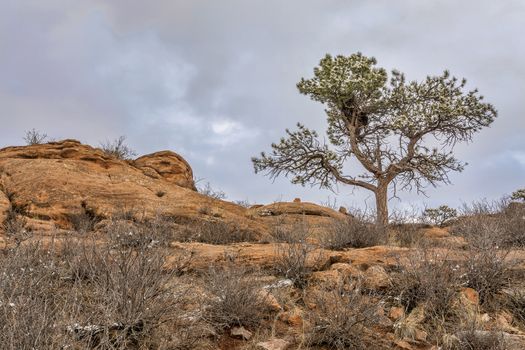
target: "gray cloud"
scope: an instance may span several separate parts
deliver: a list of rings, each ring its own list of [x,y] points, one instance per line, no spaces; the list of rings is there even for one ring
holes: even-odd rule
[[[393,204],[403,208],[407,203],[452,204],[483,197],[493,198],[525,185],[525,119],[521,114],[525,108],[522,93],[525,89],[525,36],[525,6],[522,1],[382,1],[368,2],[346,1],[202,1],[162,0],[146,3],[135,0],[95,1],[0,1],[0,90],[1,146],[20,144],[24,130],[35,127],[57,138],[73,137],[92,144],[126,133],[129,142],[141,153],[171,148],[186,157],[199,177],[226,191],[231,198],[265,202],[299,196],[304,200],[321,201],[334,196],[330,192],[292,186],[285,178],[275,181],[253,174],[250,157],[265,149],[298,121],[324,132],[325,122],[322,107],[297,93],[295,83],[303,76],[310,76],[313,68],[326,52],[347,54],[358,51],[375,56],[383,67],[404,71],[409,79],[420,79],[428,74],[438,74],[447,67],[455,75],[468,78],[501,113],[492,127],[479,134],[472,144],[457,146],[457,155],[470,164],[464,173],[451,175],[454,185],[428,190],[428,198],[406,193],[400,195],[402,202],[394,200]],[[373,202],[367,192],[340,187],[338,203],[362,206],[363,201]]]

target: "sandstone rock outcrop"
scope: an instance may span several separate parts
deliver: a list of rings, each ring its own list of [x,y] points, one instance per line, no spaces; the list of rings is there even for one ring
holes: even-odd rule
[[[251,207],[249,211],[258,216],[265,217],[287,215],[314,216],[330,218],[341,219],[347,217],[343,214],[330,208],[325,207],[312,203],[296,201],[292,202],[278,202],[267,205]]]
[[[191,168],[184,158],[174,152],[168,151],[162,151],[140,157],[133,162],[134,166],[142,170],[145,175],[158,179],[161,178],[178,186],[194,190],[196,190],[195,184],[193,178],[193,173]]]
[[[265,231],[262,224],[246,216],[246,209],[235,204],[210,198],[196,192],[191,168],[183,158],[172,152],[166,151],[144,156],[134,161],[118,160],[107,155],[101,150],[73,140],[64,141],[29,146],[9,147],[0,150],[0,181],[2,192],[0,199],[0,214],[10,205],[19,209],[29,220],[50,222],[61,228],[71,228],[71,217],[86,212],[98,218],[110,217],[123,211],[134,212],[134,215],[144,218],[160,215],[184,219],[206,219],[202,207],[214,207],[215,219],[234,222],[249,229],[260,232]],[[6,192],[10,193],[11,198],[6,206]]]

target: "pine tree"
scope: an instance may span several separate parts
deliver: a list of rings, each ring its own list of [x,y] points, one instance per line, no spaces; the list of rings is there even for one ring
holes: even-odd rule
[[[272,145],[271,153],[252,158],[256,173],[263,172],[273,178],[283,175],[292,177],[292,183],[304,185],[309,184],[331,189],[338,183],[360,187],[373,192],[376,198],[377,223],[384,225],[388,223],[388,196],[389,188],[395,195],[398,190],[415,190],[422,194],[428,185],[435,186],[440,183],[450,183],[448,173],[452,171],[462,171],[466,164],[455,158],[452,152],[456,143],[471,141],[474,134],[492,123],[497,116],[495,108],[490,104],[484,102],[477,89],[466,91],[466,79],[459,80],[446,71],[438,76],[428,76],[422,81],[406,81],[404,74],[393,70],[389,78],[386,70],[376,66],[376,59],[357,53],[349,56],[336,56],[326,55],[314,69],[314,77],[309,79],[302,78],[297,85],[299,92],[324,105],[328,124],[327,132],[328,142],[321,140],[316,132],[299,123],[295,131],[286,130],[287,136]],[[344,174],[345,166],[352,158],[361,165],[363,169],[356,169],[354,175]]]

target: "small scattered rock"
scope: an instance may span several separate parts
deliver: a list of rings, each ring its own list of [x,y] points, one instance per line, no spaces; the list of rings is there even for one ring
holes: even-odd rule
[[[287,341],[282,339],[275,338],[269,340],[265,342],[261,342],[257,343],[257,347],[260,349],[269,350],[286,350],[291,344],[291,343]]]
[[[389,313],[388,317],[393,320],[395,321],[403,317],[405,313],[403,308],[401,307],[392,307],[389,312]]]
[[[488,313],[483,313],[485,314],[482,314],[479,318],[481,322],[485,323],[490,322],[491,318]]]
[[[346,215],[348,212],[347,213],[347,208],[341,206],[338,211],[341,213]]]
[[[388,274],[383,267],[376,265],[367,269],[364,274],[365,279],[364,284],[367,288],[376,290],[388,288],[390,285],[390,278]]]
[[[231,329],[230,333],[232,337],[241,339],[246,340],[252,339],[251,338],[253,334],[249,331],[247,330],[243,327],[235,327]]]
[[[284,322],[293,327],[301,327],[303,324],[303,319],[300,313],[302,313],[301,312],[297,310],[293,310],[291,311],[282,313],[279,317],[280,320]]]
[[[419,329],[416,329],[415,331],[414,338],[416,341],[420,341],[422,342],[426,341],[428,336],[427,332],[424,331]]]
[[[267,209],[263,209],[258,212],[259,216],[263,217],[268,216],[273,216],[274,214],[271,210]]]
[[[295,203],[300,203],[301,201],[301,199],[300,198],[296,198],[292,201]]]
[[[282,279],[272,284],[264,286],[263,289],[269,289],[267,290],[284,288],[286,287],[293,286],[293,281],[289,279]]]
[[[395,340],[396,349],[411,350],[415,349],[407,342],[408,341],[403,340]]]
[[[479,296],[478,292],[471,288],[465,287],[466,288],[462,288],[460,293],[465,299],[467,301],[472,305],[478,305],[479,303]]]
[[[275,296],[271,294],[268,290],[262,289],[264,290],[259,291],[258,295],[264,303],[268,310],[273,312],[277,312],[282,310],[282,308]]]

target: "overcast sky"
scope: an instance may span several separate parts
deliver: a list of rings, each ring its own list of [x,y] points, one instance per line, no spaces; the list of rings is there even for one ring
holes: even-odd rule
[[[189,1],[171,0],[140,1],[136,0],[0,0],[0,147],[21,144],[25,130],[36,128],[56,139],[75,138],[96,146],[102,141],[126,135],[131,146],[140,154],[169,149],[179,153],[189,161],[196,177],[227,193],[229,199],[263,203],[300,197],[305,201],[322,202],[336,197],[332,192],[291,185],[285,178],[272,182],[264,176],[254,174],[250,158],[265,149],[299,121],[324,134],[326,124],[322,106],[297,92],[295,85],[301,77],[311,77],[313,68],[325,53],[348,55],[357,51],[376,57],[380,66],[405,72],[408,79],[420,79],[449,69],[453,75],[467,78],[470,87],[476,87],[500,112],[491,128],[476,135],[473,143],[456,147],[458,158],[469,163],[465,172],[450,176],[454,184],[428,190],[428,198],[406,193],[391,201],[392,206],[449,204],[455,206],[474,199],[499,197],[525,185],[525,1],[440,1],[254,0]],[[373,198],[364,190],[339,187],[337,204],[353,206],[373,205]]]

